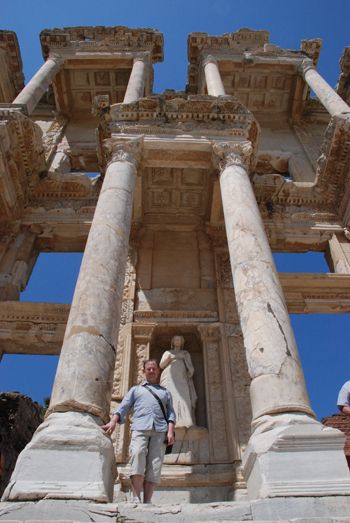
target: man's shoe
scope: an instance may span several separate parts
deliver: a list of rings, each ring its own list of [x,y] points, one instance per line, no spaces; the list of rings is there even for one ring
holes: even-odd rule
[[[136,497],[135,496],[132,500],[133,503],[141,504],[141,502],[140,498]]]

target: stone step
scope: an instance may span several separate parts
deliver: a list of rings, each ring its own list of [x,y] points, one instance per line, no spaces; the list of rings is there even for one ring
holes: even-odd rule
[[[35,502],[1,502],[0,507],[0,523],[29,522],[33,523],[66,522],[89,523],[93,522],[104,523],[237,523],[243,521],[252,521],[259,523],[277,521],[286,523],[350,523],[349,499],[347,496],[337,497],[330,496],[321,498],[280,498],[260,500],[249,502],[242,501],[193,504],[188,503],[174,504],[152,504],[148,505],[129,502],[114,503],[108,504],[95,503],[84,500],[52,500],[48,499]]]

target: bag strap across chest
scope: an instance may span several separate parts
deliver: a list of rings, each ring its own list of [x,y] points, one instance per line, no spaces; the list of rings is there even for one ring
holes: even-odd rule
[[[151,394],[152,394],[157,401],[162,411],[165,420],[168,424],[168,420],[166,415],[164,406],[162,402],[158,396],[158,395],[153,392],[147,385],[148,384],[145,384],[141,386],[145,387]]]

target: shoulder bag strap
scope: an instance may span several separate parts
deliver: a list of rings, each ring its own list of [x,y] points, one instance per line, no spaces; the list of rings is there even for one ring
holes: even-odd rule
[[[165,420],[168,424],[168,420],[165,411],[164,406],[162,402],[158,396],[146,385],[148,384],[144,384],[143,387],[144,387],[154,396],[158,403],[162,411]]]

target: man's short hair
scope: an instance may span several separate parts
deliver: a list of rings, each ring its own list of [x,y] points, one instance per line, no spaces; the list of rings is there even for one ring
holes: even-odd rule
[[[152,362],[156,363],[157,367],[160,368],[160,367],[159,363],[157,359],[148,359],[148,360],[144,362],[143,367],[144,370],[146,365],[146,364]]]

